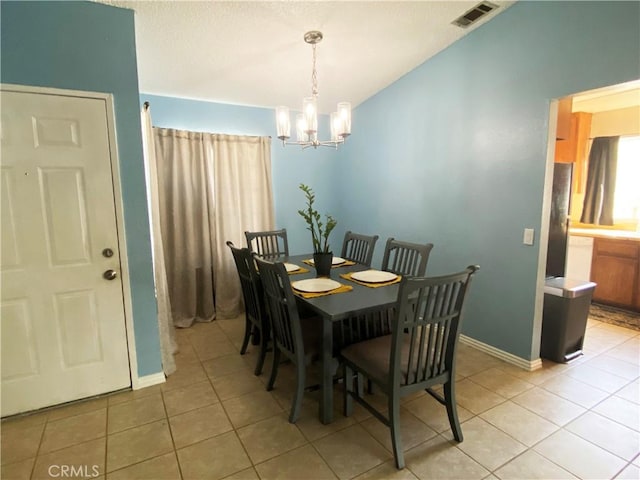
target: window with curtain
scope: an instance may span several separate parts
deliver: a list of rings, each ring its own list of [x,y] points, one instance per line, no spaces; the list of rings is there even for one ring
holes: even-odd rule
[[[610,226],[616,229],[633,230],[640,228],[640,189],[637,182],[640,177],[640,136],[633,136],[621,137],[598,137],[594,139],[589,154],[587,180],[582,215],[580,221],[587,224]]]
[[[631,137],[621,137],[619,141],[617,169],[614,198],[614,223],[617,225],[629,225],[635,229],[640,223],[640,136],[633,136]]]
[[[157,155],[158,197],[160,222],[167,276],[167,281],[174,325],[180,327],[189,327],[195,322],[212,321],[218,314],[222,317],[235,317],[241,310],[241,292],[232,256],[225,243],[228,239],[238,246],[243,245],[245,230],[272,230],[274,225],[274,213],[271,177],[270,138],[206,133],[160,128],[153,128]]]

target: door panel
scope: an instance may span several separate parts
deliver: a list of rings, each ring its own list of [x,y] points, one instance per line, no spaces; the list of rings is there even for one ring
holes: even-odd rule
[[[2,318],[2,416],[52,405],[123,388],[130,385],[122,286],[119,273],[112,281],[102,277],[103,272],[110,269],[121,272],[105,99],[2,91],[2,177],[0,197],[2,201],[2,252],[0,267]],[[107,259],[101,253],[105,247],[116,253]]]
[[[0,173],[0,214],[2,218],[2,227],[0,231],[0,264],[4,270],[14,267],[18,267],[20,263],[20,249],[17,241],[16,226],[15,209],[13,204],[15,179],[14,181],[15,169],[11,168],[1,168]]]
[[[61,341],[64,364],[66,368],[80,365],[104,361],[99,328],[97,321],[98,316],[95,292],[91,290],[85,290],[76,292],[67,292],[55,295],[55,316]]]
[[[3,302],[0,312],[2,323],[2,379],[11,380],[33,376],[39,373],[38,353],[34,335],[32,318],[29,311],[27,299],[22,298],[7,302]]]
[[[38,173],[40,178],[40,196],[43,200],[42,208],[45,214],[45,225],[51,265],[55,266],[90,263],[88,224],[86,217],[86,195],[81,169],[40,169]]]

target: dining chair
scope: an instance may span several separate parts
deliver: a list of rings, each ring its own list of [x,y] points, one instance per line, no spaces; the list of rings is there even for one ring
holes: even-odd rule
[[[286,229],[279,229],[281,230],[263,231],[251,232],[245,231],[247,246],[251,252],[256,253],[260,256],[267,259],[275,259],[279,257],[288,256],[289,254],[287,235]]]
[[[470,266],[462,272],[438,277],[404,277],[400,285],[396,305],[396,313],[391,334],[351,345],[340,351],[339,358],[344,365],[344,412],[346,417],[352,414],[354,398],[390,429],[396,468],[404,469],[404,459],[400,430],[400,398],[424,390],[445,406],[455,441],[462,442],[463,436],[457,413],[455,394],[456,349],[471,279],[480,267]],[[387,398],[387,417],[364,399],[361,382],[363,376],[373,382]],[[442,384],[444,396],[431,388]],[[356,389],[352,387],[356,373]]]
[[[367,266],[371,266],[375,245],[379,237],[378,235],[370,236],[347,231],[345,234],[342,247],[341,257]]]
[[[261,375],[268,348],[270,337],[270,322],[265,307],[262,284],[251,253],[248,248],[236,248],[230,240],[226,242],[232,253],[240,281],[245,309],[245,331],[240,353],[245,354],[251,337],[259,341],[260,348],[257,363],[254,371],[255,375]]]
[[[275,263],[264,259],[254,254],[264,289],[265,299],[271,322],[274,354],[271,375],[266,389],[271,392],[275,383],[282,354],[293,363],[296,371],[296,382],[295,391],[289,418],[289,423],[295,423],[298,418],[304,393],[306,378],[306,369],[313,359],[319,357],[322,331],[322,320],[317,317],[301,317],[298,311],[296,300],[284,264],[280,262]]]
[[[400,241],[393,238],[389,238],[386,243],[381,269],[390,272],[405,276],[425,276],[429,255],[433,247],[433,243],[421,244]]]
[[[393,238],[389,238],[386,243],[381,269],[403,276],[425,276],[429,255],[433,247],[432,243],[421,244],[399,241]],[[392,323],[395,316],[395,306],[384,311],[370,312],[344,320],[340,339],[343,346],[370,339],[391,333]],[[367,390],[372,391],[371,381]]]

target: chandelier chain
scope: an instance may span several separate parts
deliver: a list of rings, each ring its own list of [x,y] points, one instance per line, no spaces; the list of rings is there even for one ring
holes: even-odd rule
[[[315,98],[318,94],[317,78],[316,63],[316,44],[312,44],[313,59],[312,80],[312,94]]]

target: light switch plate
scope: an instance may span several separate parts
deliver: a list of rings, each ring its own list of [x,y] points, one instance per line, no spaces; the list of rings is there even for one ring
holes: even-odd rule
[[[523,244],[528,245],[533,245],[534,243],[534,229],[530,228],[525,228],[524,231],[523,240]]]

